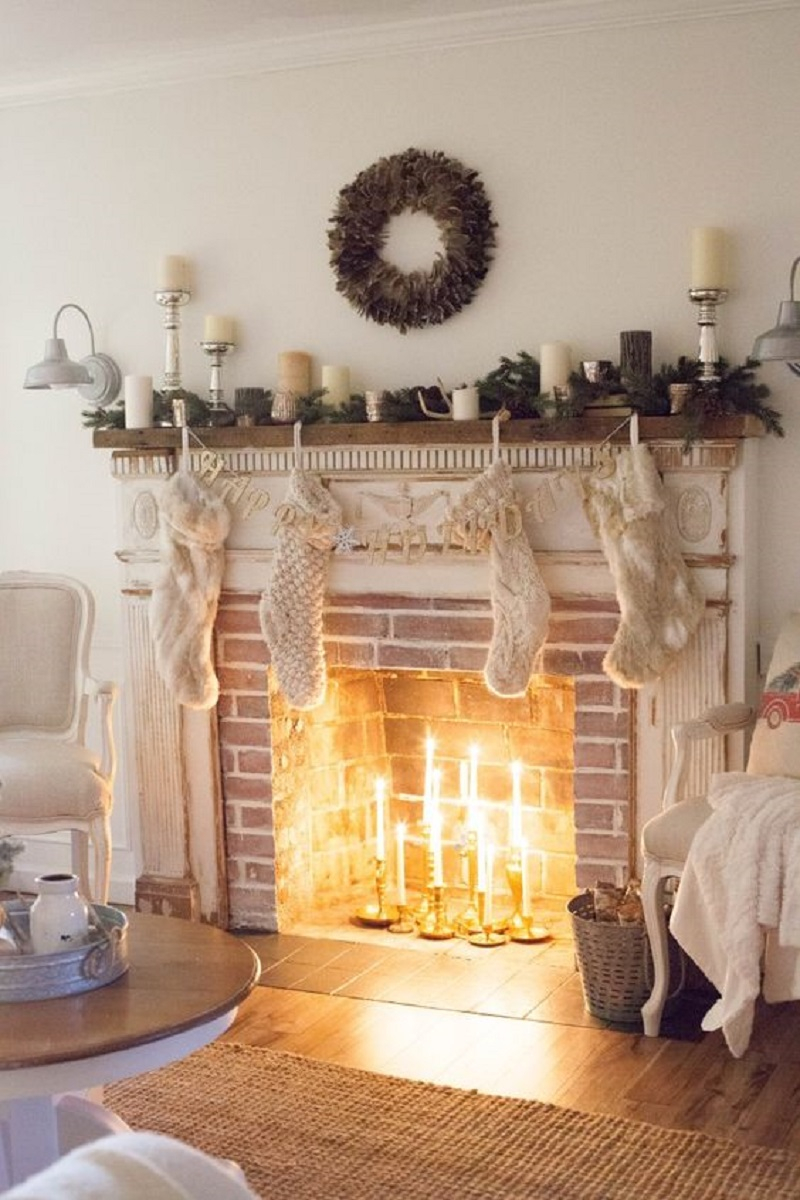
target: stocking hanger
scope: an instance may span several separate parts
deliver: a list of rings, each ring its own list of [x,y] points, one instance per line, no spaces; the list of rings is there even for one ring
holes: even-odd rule
[[[293,425],[293,450],[294,460],[293,465],[296,470],[302,470],[303,460],[302,435],[302,420],[296,420]]]
[[[500,438],[500,423],[509,419],[510,414],[507,408],[501,408],[496,412],[492,418],[493,462],[499,461],[501,457]]]

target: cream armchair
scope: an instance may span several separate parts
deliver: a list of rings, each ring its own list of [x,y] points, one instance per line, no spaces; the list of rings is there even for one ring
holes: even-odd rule
[[[71,866],[86,896],[98,902],[107,902],[111,860],[110,818],[116,762],[111,712],[118,692],[114,683],[94,681],[87,670],[94,617],[93,596],[81,582],[64,576],[21,572],[0,573],[0,834],[26,835],[69,830],[71,834]],[[99,755],[85,745],[89,700],[99,705]],[[94,850],[93,878],[90,882],[89,843]]]

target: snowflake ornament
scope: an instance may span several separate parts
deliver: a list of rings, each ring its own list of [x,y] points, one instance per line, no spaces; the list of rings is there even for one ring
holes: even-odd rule
[[[334,536],[333,547],[334,553],[341,554],[345,554],[352,553],[362,544],[354,526],[343,527],[339,528]]]

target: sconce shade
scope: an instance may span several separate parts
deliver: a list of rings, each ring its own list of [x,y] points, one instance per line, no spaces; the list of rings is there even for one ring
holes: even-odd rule
[[[26,374],[24,385],[25,389],[73,388],[91,383],[91,378],[86,367],[79,363],[74,362],[69,358],[64,340],[60,338],[49,338],[45,344],[45,353],[42,361],[29,368]]]
[[[107,355],[95,352],[94,331],[87,314],[79,305],[71,303],[62,306],[56,314],[53,326],[53,336],[46,340],[44,359],[30,368],[26,374],[24,385],[25,389],[44,389],[75,388],[88,403],[101,407],[113,402],[119,393],[121,384],[121,373],[116,363]],[[58,337],[58,322],[61,315],[68,308],[76,309],[85,319],[90,332],[91,354],[78,363],[70,359],[64,340]]]
[[[757,337],[754,343],[752,358],[758,361],[780,360],[788,362],[791,370],[800,374],[797,364],[800,359],[800,302],[794,299],[795,278],[800,258],[793,261],[790,273],[790,299],[780,303],[776,326]]]

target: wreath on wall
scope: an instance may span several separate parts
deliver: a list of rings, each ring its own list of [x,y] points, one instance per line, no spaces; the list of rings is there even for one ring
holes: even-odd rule
[[[469,304],[488,271],[495,242],[491,206],[477,173],[439,151],[426,152],[413,149],[380,160],[360,173],[339,194],[328,235],[331,263],[337,277],[337,289],[362,315],[381,324],[392,325],[401,331],[440,324]],[[407,210],[427,214],[436,222],[443,246],[429,271],[404,272],[382,257],[390,219]]]

